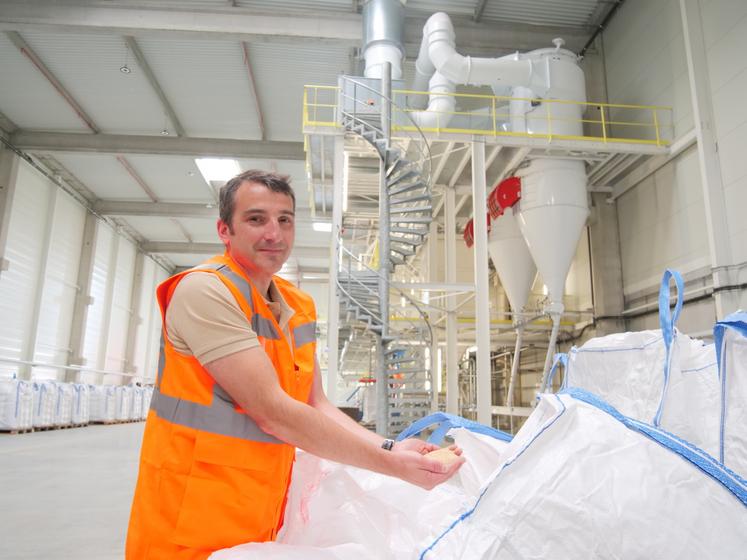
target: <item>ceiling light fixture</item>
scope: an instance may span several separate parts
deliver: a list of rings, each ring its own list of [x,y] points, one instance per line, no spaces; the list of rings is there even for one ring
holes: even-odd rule
[[[131,70],[127,64],[124,64],[124,65],[120,67],[120,72],[124,73],[125,74],[130,74],[132,70]]]
[[[204,178],[209,184],[213,181],[227,181],[241,172],[240,166],[236,160],[227,158],[198,158],[194,161]]]
[[[165,128],[159,133],[163,136],[168,136],[170,134],[168,130]]]
[[[332,232],[332,226],[331,222],[312,222],[312,230],[319,232]]]

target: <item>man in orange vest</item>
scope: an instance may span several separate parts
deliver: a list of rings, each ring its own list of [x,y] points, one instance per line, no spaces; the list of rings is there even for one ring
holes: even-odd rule
[[[315,308],[311,297],[276,275],[290,254],[294,240],[295,197],[286,177],[253,169],[235,177],[221,189],[218,233],[226,248],[225,254],[166,280],[156,291],[163,318],[163,336],[157,381],[143,439],[140,467],[127,537],[126,556],[128,560],[160,559],[205,560],[214,551],[244,543],[274,540],[281,524],[296,446],[327,459],[390,475],[429,489],[453,476],[463,459],[448,467],[423,455],[436,447],[415,439],[394,443],[359,426],[325,398],[315,355]]]

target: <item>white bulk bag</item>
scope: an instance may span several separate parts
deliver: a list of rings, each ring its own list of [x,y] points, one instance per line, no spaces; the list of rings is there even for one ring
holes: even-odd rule
[[[715,455],[719,445],[720,388],[714,347],[680,333],[675,326],[682,307],[683,282],[679,272],[668,270],[663,275],[659,296],[660,330],[614,334],[589,340],[579,348],[573,347],[567,355],[566,374],[563,386],[580,388],[599,396],[624,415],[659,426]],[[670,279],[674,279],[677,289],[677,299],[674,312],[670,313]]]
[[[717,323],[714,329],[714,336],[719,365],[722,401],[721,436],[719,458],[725,465],[747,479],[747,313],[738,312]]]
[[[132,405],[129,416],[129,420],[139,420],[142,418],[143,390],[140,386],[135,385],[131,387],[132,391]]]
[[[33,423],[33,389],[32,384],[22,380],[14,379],[0,379],[0,430],[5,431],[23,430],[30,429]]]
[[[128,386],[117,386],[115,390],[116,398],[116,406],[115,419],[119,421],[124,421],[129,420],[130,410],[132,406],[132,399],[133,395],[132,388]]]
[[[141,419],[146,419],[149,411],[152,399],[153,391],[153,386],[144,386],[143,389],[143,397],[142,412]]]
[[[89,423],[90,415],[90,390],[87,384],[78,383],[73,384],[74,394],[74,398],[72,410],[72,423],[75,425],[84,425]]]
[[[68,426],[72,424],[72,415],[74,396],[74,390],[72,384],[61,382],[54,382],[54,385],[57,397],[55,405],[55,414],[53,424],[56,426]]]
[[[40,380],[33,382],[33,426],[36,428],[43,428],[53,426],[55,419],[55,411],[58,397],[56,388],[53,381],[44,381]]]
[[[715,459],[663,430],[623,416],[590,393],[570,388],[566,394],[543,397],[539,406],[502,455],[502,463],[471,506],[452,515],[451,523],[413,557],[437,559],[460,558],[479,559],[580,558],[654,558],[665,560],[742,557],[747,546],[747,483],[722,467]]]
[[[497,560],[603,558],[654,558],[664,560],[741,557],[747,545],[747,484],[704,452],[658,428],[623,416],[589,392],[570,388],[562,395],[545,395],[511,443],[491,442],[476,434],[456,439],[468,460],[455,478],[428,493],[394,478],[345,467],[300,452],[291,484],[285,525],[276,542],[246,544],[212,554],[210,560],[308,560],[450,559]],[[472,489],[464,478],[470,472],[482,483]]]
[[[89,385],[90,395],[90,422],[102,422],[107,423],[115,420],[116,406],[116,395],[115,386],[109,385],[102,386],[100,385]]]

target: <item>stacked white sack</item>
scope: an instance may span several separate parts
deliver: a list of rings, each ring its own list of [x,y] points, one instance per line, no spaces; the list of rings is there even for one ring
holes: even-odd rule
[[[90,393],[90,422],[111,422],[115,420],[116,408],[116,394],[115,387],[110,385],[106,386],[93,385],[89,385]]]
[[[129,420],[140,420],[142,417],[143,393],[143,388],[134,384],[131,388],[132,390],[132,406],[129,415]]]
[[[132,406],[133,394],[132,388],[128,386],[117,386],[115,390],[116,398],[116,406],[115,419],[121,421],[125,421],[130,419],[130,411]]]
[[[141,419],[146,419],[150,408],[153,392],[153,386],[147,386],[143,388],[143,397],[142,412]]]
[[[14,379],[0,379],[0,430],[4,431],[25,430],[31,428],[33,424],[33,388],[31,384],[25,381]]]
[[[53,424],[57,426],[67,426],[72,424],[72,415],[74,395],[74,390],[72,384],[61,382],[54,382],[54,386],[56,395],[55,414]]]
[[[73,384],[74,394],[74,398],[72,410],[72,423],[75,425],[84,425],[89,423],[90,415],[90,390],[87,384],[78,383]]]
[[[33,382],[33,427],[38,428],[49,427],[53,425],[55,420],[55,411],[58,397],[56,388],[53,381],[38,380]]]

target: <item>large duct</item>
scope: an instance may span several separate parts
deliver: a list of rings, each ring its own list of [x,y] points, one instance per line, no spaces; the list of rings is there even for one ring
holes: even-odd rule
[[[387,62],[391,63],[391,78],[395,80],[402,78],[402,61],[405,54],[403,37],[405,17],[403,3],[399,0],[371,0],[363,6],[363,53],[365,61],[365,68],[364,75],[368,78],[381,78],[383,64]]]

